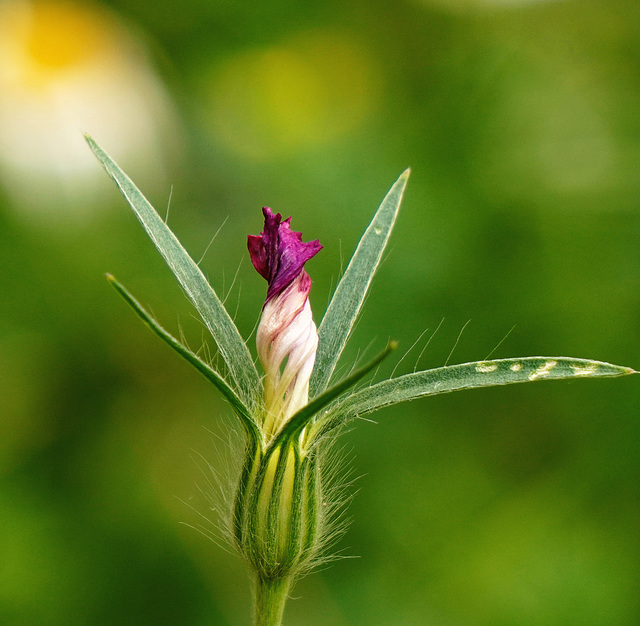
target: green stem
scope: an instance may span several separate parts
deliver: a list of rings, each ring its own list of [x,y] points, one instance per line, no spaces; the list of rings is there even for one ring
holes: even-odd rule
[[[281,626],[284,608],[292,582],[291,577],[285,577],[274,579],[264,579],[258,575],[255,580],[254,615],[254,626]]]

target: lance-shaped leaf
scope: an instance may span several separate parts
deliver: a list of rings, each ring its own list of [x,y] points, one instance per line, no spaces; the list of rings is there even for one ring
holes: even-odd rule
[[[189,298],[198,311],[210,332],[236,384],[238,392],[245,403],[252,409],[256,400],[256,390],[261,388],[260,379],[248,349],[234,323],[213,289],[199,268],[152,206],[128,177],[89,135],[85,136],[89,146],[105,170],[114,180],[160,252],[184,289]]]
[[[426,396],[472,388],[555,379],[571,379],[621,376],[636,373],[633,369],[592,360],[564,357],[524,357],[475,362],[449,366],[408,374],[380,382],[356,392],[342,401],[328,412],[315,427],[320,435],[359,415],[369,413],[383,407]]]
[[[268,452],[282,444],[287,440],[299,434],[302,430],[318,413],[359,381],[382,362],[397,346],[397,342],[393,341],[388,344],[385,350],[364,366],[358,369],[332,387],[327,390],[293,415],[277,436],[275,440],[270,444]]]
[[[108,274],[107,279],[124,299],[151,330],[181,356],[214,384],[231,405],[239,417],[244,428],[253,443],[257,444],[260,439],[259,431],[250,414],[248,409],[223,377],[194,353],[175,338],[167,331],[150,315],[133,295],[120,283],[112,275]]]
[[[310,383],[311,397],[323,392],[328,384],[362,306],[371,282],[379,264],[397,216],[405,187],[410,173],[408,168],[398,179],[390,189],[360,241],[350,262],[336,289],[318,330],[319,340],[314,371]]]

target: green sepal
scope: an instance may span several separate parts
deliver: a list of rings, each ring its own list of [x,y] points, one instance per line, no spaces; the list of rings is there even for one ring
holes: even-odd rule
[[[353,256],[336,289],[318,330],[319,341],[315,364],[310,383],[310,391],[312,396],[322,393],[327,388],[334,370],[357,318],[389,238],[397,216],[410,172],[408,168],[397,180],[386,195],[368,227],[362,237]]]
[[[142,224],[155,245],[184,289],[187,295],[201,316],[212,336],[245,404],[253,410],[259,401],[261,381],[250,353],[237,328],[215,292],[200,269],[153,207],[129,178],[89,135],[84,135],[87,143],[105,170],[113,179]]]
[[[307,496],[307,512],[308,516],[302,546],[302,554],[304,559],[311,559],[316,553],[318,549],[318,545],[322,543],[321,538],[321,534],[322,530],[319,526],[319,515],[321,515],[322,508],[318,508],[318,504],[320,499],[320,484],[317,452],[306,454],[302,462],[305,475],[305,482],[304,489]]]
[[[256,444],[260,439],[259,430],[251,416],[249,410],[236,393],[223,377],[194,353],[175,338],[167,331],[148,313],[134,296],[111,274],[107,274],[107,279],[110,283],[143,321],[153,332],[208,379],[219,390],[235,411],[252,442]]]
[[[284,560],[281,553],[282,547],[279,535],[281,531],[280,527],[283,521],[282,517],[291,514],[291,503],[287,511],[283,510],[282,503],[285,475],[290,465],[294,475],[300,470],[298,456],[295,451],[296,445],[293,443],[280,449],[277,463],[271,486],[270,496],[264,520],[267,535],[263,550],[262,558],[266,568],[270,568],[272,576],[286,575],[287,569],[299,554],[299,547],[287,540],[284,552],[288,557]],[[290,524],[287,523],[287,538],[291,531]],[[293,461],[289,458],[293,455]]]
[[[261,450],[259,446],[259,440],[248,436],[245,442],[245,450],[244,459],[234,499],[233,506],[232,521],[231,523],[233,536],[236,548],[242,553],[244,548],[245,526],[245,516],[247,491],[250,486],[250,481],[252,476],[261,456]]]
[[[283,561],[282,566],[285,571],[294,566],[304,555],[303,540],[304,531],[310,521],[308,517],[309,512],[314,515],[313,524],[317,522],[315,516],[317,509],[315,501],[316,491],[304,493],[304,487],[307,482],[307,473],[309,469],[308,457],[301,458],[299,444],[292,445],[294,457],[294,476],[291,495],[288,528],[288,538],[291,548]],[[305,511],[307,515],[307,519],[303,521]],[[312,499],[314,504],[309,506]]]
[[[422,397],[459,390],[542,380],[613,377],[638,373],[633,369],[593,360],[565,357],[526,357],[474,362],[411,373],[378,383],[360,390],[344,399],[326,413],[315,426],[319,436],[353,418],[388,406]]]
[[[318,506],[319,492],[316,473],[315,454],[303,453],[299,441],[289,440],[276,447],[269,448],[255,463],[244,496],[240,550],[251,566],[264,579],[272,580],[297,574],[307,568],[320,547],[318,531],[322,526],[323,509]]]

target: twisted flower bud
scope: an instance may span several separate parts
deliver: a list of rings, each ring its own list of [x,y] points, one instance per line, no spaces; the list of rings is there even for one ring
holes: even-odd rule
[[[248,247],[253,265],[268,282],[267,296],[257,333],[257,351],[265,372],[264,390],[265,410],[263,433],[267,440],[271,439],[294,413],[307,404],[308,398],[309,380],[314,366],[318,337],[312,315],[308,297],[311,285],[310,277],[304,269],[304,264],[322,248],[318,241],[303,242],[301,233],[292,231],[290,227],[290,217],[282,221],[282,216],[265,207],[263,213],[265,218],[264,229],[260,236],[248,236]]]
[[[264,207],[264,229],[260,236],[248,236],[248,247],[253,265],[268,282],[267,295],[257,333],[257,351],[264,370],[264,411],[257,421],[261,434],[260,441],[250,439],[234,502],[233,529],[235,543],[253,571],[256,585],[256,624],[274,624],[279,622],[288,590],[295,576],[314,561],[322,541],[325,522],[321,499],[322,487],[317,454],[306,443],[304,435],[277,437],[291,417],[308,403],[309,382],[315,361],[318,338],[308,299],[311,283],[303,265],[322,248],[318,241],[303,242],[301,233],[291,231],[289,218],[285,219]]]

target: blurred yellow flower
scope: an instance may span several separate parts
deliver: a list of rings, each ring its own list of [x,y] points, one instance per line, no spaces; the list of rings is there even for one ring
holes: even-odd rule
[[[82,133],[89,131],[102,138],[108,147],[133,159],[137,156],[149,177],[158,177],[162,172],[162,141],[173,137],[176,118],[165,90],[148,62],[141,41],[111,14],[93,5],[51,0],[41,1],[8,0],[0,5],[0,182],[13,200],[23,208],[68,214],[70,209],[88,211],[87,197],[101,187],[99,173],[85,146]]]
[[[206,78],[210,87],[212,105],[208,112],[216,138],[237,153],[253,158],[262,159],[275,156],[297,154],[309,148],[334,142],[366,122],[376,104],[381,76],[370,52],[347,33],[328,31],[315,31],[301,34],[281,44],[244,51],[223,61]]]

